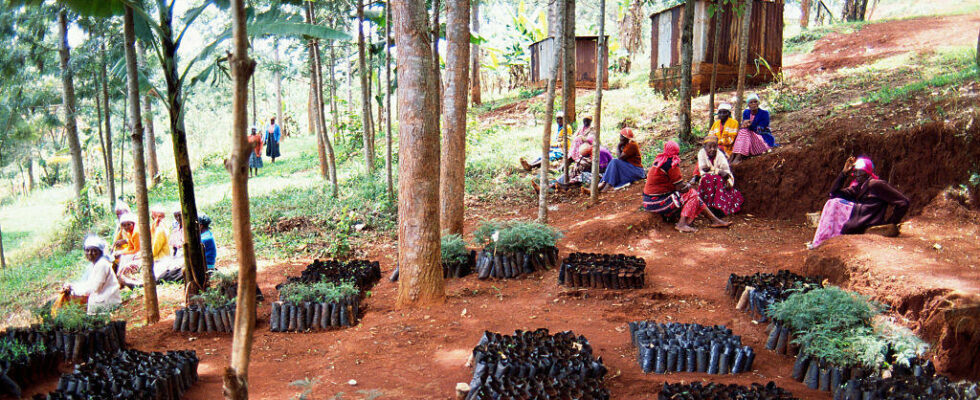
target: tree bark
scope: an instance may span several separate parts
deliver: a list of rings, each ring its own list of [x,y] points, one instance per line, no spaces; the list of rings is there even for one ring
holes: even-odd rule
[[[3,245],[3,242],[2,227],[0,227],[0,269],[6,269],[6,264],[5,253]]]
[[[977,47],[976,58],[976,64],[978,69],[980,69],[980,33],[978,33]]]
[[[739,123],[742,119],[742,109],[744,101],[745,80],[747,59],[750,57],[749,50],[749,39],[750,35],[752,11],[754,0],[745,0],[745,7],[742,13],[741,26],[739,33],[739,57],[736,99],[736,103],[732,111],[733,115]]]
[[[100,45],[101,59],[101,73],[102,99],[106,112],[104,120],[105,143],[106,171],[110,209],[114,209],[116,205],[115,184],[115,173],[113,164],[111,118],[111,110],[109,100],[106,51],[105,40]],[[124,171],[120,170],[121,174]],[[103,37],[107,40],[109,38]]]
[[[131,136],[133,157],[135,194],[137,202],[137,219],[139,228],[142,263],[141,267],[143,280],[145,317],[145,323],[150,324],[159,322],[159,310],[155,282],[153,252],[146,179],[146,170],[144,161],[143,130],[140,103],[139,76],[137,65],[137,56],[135,46],[135,33],[134,10],[126,5],[124,13],[124,41],[128,88],[129,108],[132,118]]]
[[[192,171],[187,147],[186,130],[184,122],[182,83],[179,79],[176,62],[176,53],[177,47],[173,37],[172,22],[173,15],[169,7],[159,7],[160,29],[160,41],[162,56],[164,77],[167,87],[167,100],[169,104],[169,118],[177,176],[179,196],[181,205],[185,245],[184,258],[185,265],[184,278],[186,283],[185,302],[189,303],[191,298],[207,287],[207,268],[200,236],[200,229],[197,223],[198,217]]]
[[[153,98],[148,89],[143,98],[143,114],[146,137],[146,156],[148,175],[150,177],[151,187],[159,184],[161,178],[156,150],[156,138],[154,129],[152,109],[152,102]],[[143,71],[148,74],[148,70],[146,67],[145,51],[144,46],[138,46],[138,61]]]
[[[339,121],[339,112],[336,99],[336,89],[335,70],[336,62],[335,47],[334,43],[330,43],[329,87],[329,97],[333,124],[331,129],[333,142],[336,143],[338,139],[338,133],[340,124]]]
[[[358,0],[357,6],[358,54],[358,64],[361,88],[362,112],[362,122],[363,140],[366,168],[366,173],[369,175],[373,174],[374,166],[374,158],[373,139],[371,131],[371,115],[368,76],[366,61],[365,39],[363,27],[364,19],[364,0]]]
[[[436,80],[436,86],[438,89],[436,93],[438,97],[437,101],[436,114],[441,124],[443,93],[443,82],[441,74],[440,57],[438,45],[441,33],[440,18],[440,0],[432,0],[432,46],[433,68],[433,74]],[[439,129],[441,132],[441,125]]]
[[[471,66],[470,89],[470,95],[472,104],[476,106],[482,104],[480,74],[480,46],[476,44],[471,44]],[[481,0],[472,0],[471,3],[472,10],[471,15],[472,26],[471,31],[478,34],[480,29],[479,4]]]
[[[435,81],[432,75],[431,38],[429,33],[425,0],[396,0],[391,3],[393,7],[394,27],[400,63],[397,69],[400,158],[399,166],[398,231],[400,277],[396,306],[401,307],[413,307],[445,301],[444,281],[441,263],[439,224],[439,163],[434,161],[440,158],[438,122],[435,111],[437,104]]]
[[[319,45],[317,42],[314,46],[315,54],[315,72],[317,76],[316,92],[317,112],[319,131],[327,151],[327,158],[331,183],[332,192],[332,196],[336,198],[339,194],[339,192],[336,169],[335,154],[326,128],[325,109],[323,97],[323,83],[321,59]]]
[[[590,189],[590,199],[592,204],[598,204],[598,191],[599,163],[601,143],[601,121],[602,107],[603,83],[606,70],[604,67],[606,63],[606,50],[605,27],[606,5],[605,0],[599,0],[599,14],[596,65],[596,82],[595,109],[592,122],[594,133],[594,139],[592,155],[592,163]]]
[[[275,67],[273,71],[273,79],[276,101],[276,120],[281,126],[285,127],[282,115],[282,75],[280,69],[279,46],[278,38],[273,38],[273,51]]]
[[[65,124],[72,164],[72,174],[76,199],[80,198],[85,182],[84,169],[81,150],[76,121],[76,102],[72,70],[70,66],[70,51],[67,36],[68,26],[67,13],[65,9],[61,9],[58,16],[60,38],[59,43],[59,53],[62,72],[63,96],[63,104],[65,111]]]
[[[801,0],[801,10],[800,25],[802,29],[808,29],[809,20],[811,5],[811,0]]]
[[[468,90],[470,37],[468,22],[470,18],[470,7],[469,0],[447,0],[447,54],[446,87],[444,101],[443,145],[440,172],[441,230],[445,233],[462,234],[464,215],[467,90]]]
[[[547,195],[549,184],[549,154],[551,139],[551,126],[554,119],[554,104],[557,78],[562,58],[563,47],[562,40],[565,26],[564,22],[566,7],[560,6],[557,18],[557,31],[552,40],[553,48],[553,60],[546,89],[546,100],[544,126],[542,137],[542,155],[539,176],[539,194],[538,221],[542,223],[547,223]]]
[[[712,57],[712,72],[710,80],[710,92],[708,106],[708,117],[709,115],[708,127],[712,126],[714,121],[715,99],[717,84],[718,67],[721,36],[721,15],[724,11],[724,1],[718,1],[713,15],[714,25],[714,31]]]
[[[232,148],[226,166],[231,174],[231,199],[232,231],[235,244],[239,268],[238,277],[237,298],[230,366],[224,372],[224,394],[226,399],[248,399],[248,369],[252,345],[256,314],[256,264],[250,219],[248,188],[248,158],[251,151],[246,139],[247,123],[248,84],[257,64],[248,55],[248,39],[246,29],[244,0],[233,0],[231,9],[234,52],[228,57],[234,88],[232,104],[233,127],[231,132]]]
[[[322,110],[320,106],[319,97],[319,81],[318,66],[316,61],[317,55],[317,44],[316,40],[311,38],[308,43],[308,55],[310,70],[310,97],[308,106],[309,108],[309,129],[317,136],[317,145],[321,178],[325,180],[330,178],[330,165],[327,155],[323,132],[319,122],[320,118],[319,114]],[[307,22],[314,25],[316,22],[314,11],[314,2],[308,2],[305,7]]]
[[[385,120],[386,138],[386,153],[385,160],[387,193],[389,201],[395,200],[393,184],[392,141],[391,105],[391,94],[392,90],[391,83],[391,38],[390,23],[385,23],[385,69],[386,79],[385,100],[386,104],[385,108],[386,116]],[[387,3],[385,7],[386,17],[386,21],[392,21],[391,8]]]
[[[29,193],[35,189],[35,179],[33,165],[33,158],[29,155],[26,161],[27,161],[27,166],[28,188]]]
[[[122,132],[119,141],[119,165],[117,171],[120,172],[119,198],[125,198],[125,169],[124,165],[125,149],[125,132]],[[128,99],[124,96],[123,101],[124,105],[123,110],[123,120],[124,118],[123,130],[128,124],[128,113],[124,110],[128,110]],[[107,107],[107,118],[110,112]]]
[[[562,98],[565,124],[573,128],[577,120],[576,105],[575,106],[576,94],[575,92],[576,54],[575,17],[576,9],[575,4],[575,0],[565,0],[564,35],[564,52],[563,57],[564,61],[562,83],[563,83]],[[566,157],[569,152],[565,151]]]
[[[678,135],[681,141],[691,144],[695,143],[697,139],[692,135],[691,118],[692,79],[693,49],[693,32],[695,5],[695,1],[686,1],[683,11],[682,33],[681,38],[681,80],[678,94],[679,98],[678,121]]]

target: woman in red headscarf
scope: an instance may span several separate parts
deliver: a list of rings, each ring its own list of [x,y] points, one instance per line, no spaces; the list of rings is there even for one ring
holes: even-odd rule
[[[703,212],[712,220],[712,227],[729,227],[730,222],[719,219],[708,209],[700,199],[698,191],[690,186],[688,182],[684,181],[680,169],[679,146],[676,142],[668,140],[664,145],[664,151],[656,157],[648,173],[643,193],[643,206],[645,210],[660,214],[668,221],[677,220],[674,228],[681,232],[696,232],[695,228],[690,225],[699,214]]]
[[[631,128],[625,126],[620,133],[620,141],[617,148],[618,157],[610,161],[606,168],[598,187],[600,191],[625,187],[638,180],[643,179],[644,175],[641,156],[638,144],[634,140],[634,134]]]
[[[899,232],[898,224],[907,212],[910,203],[908,198],[884,180],[879,179],[875,173],[872,161],[868,157],[850,158],[845,163],[843,170],[832,186],[830,195],[831,199],[825,204],[811,247],[816,247],[829,238],[844,234],[859,234],[870,232],[881,234],[885,236],[897,236]],[[891,215],[886,214],[889,206],[894,207]],[[844,187],[849,179],[850,183]]]

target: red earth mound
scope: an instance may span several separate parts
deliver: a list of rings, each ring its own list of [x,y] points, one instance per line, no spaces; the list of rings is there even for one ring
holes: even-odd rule
[[[744,211],[755,215],[803,221],[806,213],[820,210],[828,197],[830,187],[848,156],[867,155],[874,161],[878,175],[892,184],[910,198],[912,215],[917,214],[946,187],[968,181],[972,167],[980,157],[980,124],[975,124],[967,131],[941,123],[932,123],[897,132],[869,133],[855,133],[832,123],[812,133],[813,142],[796,145],[748,160],[732,168],[740,189],[745,197]]]

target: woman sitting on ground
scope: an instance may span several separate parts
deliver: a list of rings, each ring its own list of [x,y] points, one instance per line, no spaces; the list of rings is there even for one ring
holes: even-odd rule
[[[106,253],[107,243],[101,238],[93,234],[85,238],[83,245],[86,259],[91,263],[86,272],[82,281],[66,284],[63,288],[63,296],[87,297],[87,313],[92,314],[108,311],[121,304],[120,288],[116,277]]]
[[[738,122],[731,118],[731,112],[732,106],[727,103],[723,103],[718,106],[717,113],[718,118],[713,124],[708,133],[716,135],[719,140],[719,148],[727,155],[731,155],[733,143],[738,133],[739,127]]]
[[[551,145],[549,152],[549,161],[556,161],[564,158],[564,150],[565,146],[569,146],[569,142],[571,139],[572,133],[570,125],[564,124],[564,119],[563,114],[559,113],[556,117],[557,128],[556,139]],[[540,167],[542,159],[539,157],[529,163],[522,156],[519,161],[526,171],[531,171],[536,168]]]
[[[714,210],[718,210],[725,215],[730,215],[739,212],[744,200],[740,192],[733,187],[735,182],[725,154],[718,150],[718,138],[714,135],[709,135],[704,139],[702,148],[698,153],[698,167],[696,171],[698,179],[698,191],[704,204]]]
[[[744,110],[741,127],[733,144],[733,154],[732,165],[740,163],[743,159],[748,157],[762,154],[768,151],[770,147],[763,138],[762,133],[768,133],[770,117],[768,111],[759,108],[760,102],[759,97],[755,94],[748,96],[748,109]]]
[[[810,248],[815,248],[827,239],[843,234],[851,234],[874,233],[892,237],[900,234],[898,225],[908,210],[910,202],[908,198],[892,186],[875,175],[872,161],[865,157],[849,157],[842,171],[833,184],[830,195],[831,199],[826,202],[812,243]],[[886,217],[888,206],[894,207],[891,215]],[[845,183],[850,178],[850,184],[844,187]]]
[[[634,134],[631,128],[625,126],[620,133],[620,139],[617,149],[618,157],[610,161],[606,168],[598,187],[600,191],[623,188],[644,177],[644,170],[642,166],[642,159],[638,145],[634,140]]]
[[[582,121],[584,126],[577,132],[569,149],[571,160],[577,162],[581,156],[581,146],[586,143],[590,144],[594,144],[594,129],[591,124],[592,120],[590,117],[584,117]]]
[[[113,270],[117,271],[121,268],[125,269],[138,262],[139,253],[141,248],[139,232],[135,229],[136,225],[136,219],[134,214],[130,213],[124,213],[119,219],[119,235],[121,239],[115,242],[113,248],[112,257],[115,261]]]
[[[581,153],[579,159],[569,169],[569,178],[566,184],[564,174],[551,181],[549,188],[559,190],[566,190],[573,186],[586,185],[591,184],[592,174],[592,161],[593,149],[592,145],[588,143],[584,143],[579,149]],[[600,151],[599,163],[601,172],[612,159],[612,153],[603,147]],[[536,191],[540,190],[539,184],[536,180],[532,180],[532,185]]]
[[[695,228],[690,225],[701,212],[705,212],[712,221],[712,227],[727,227],[731,223],[718,218],[702,203],[697,190],[693,188],[683,180],[680,167],[679,146],[675,141],[667,141],[664,146],[664,151],[656,157],[648,173],[642,197],[644,210],[661,214],[668,221],[677,220],[674,228],[681,232],[696,232]]]

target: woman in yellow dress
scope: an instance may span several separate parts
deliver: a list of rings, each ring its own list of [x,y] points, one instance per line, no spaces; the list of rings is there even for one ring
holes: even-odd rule
[[[731,117],[731,112],[732,106],[727,103],[723,103],[718,106],[717,112],[718,118],[709,130],[708,134],[715,134],[718,138],[718,148],[723,151],[726,157],[731,156],[733,143],[738,134],[739,129],[739,125],[737,121]]]

